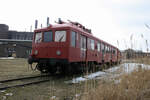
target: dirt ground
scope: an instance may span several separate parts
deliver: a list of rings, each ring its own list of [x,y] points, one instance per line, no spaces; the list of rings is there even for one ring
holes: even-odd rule
[[[13,88],[2,91],[0,91],[0,100],[82,100],[80,99],[84,96],[85,97],[89,91],[96,89],[99,83],[100,82],[105,83],[112,82],[113,79],[116,82],[118,75],[123,72],[125,71],[129,71],[130,72],[129,66],[127,65],[134,65],[133,63],[129,64],[122,65],[122,64],[118,66],[119,65],[112,66],[114,67],[107,69],[109,70],[105,70],[98,72],[100,74],[101,72],[101,75],[92,79],[87,81],[83,81],[75,84],[67,82],[73,79],[87,79],[86,75],[83,76],[83,75],[65,76],[56,77],[54,76],[49,76],[51,77],[51,81],[35,85],[25,86],[26,87]],[[0,59],[0,80],[10,79],[14,78],[23,77],[29,76],[40,75],[40,72],[38,71],[32,71],[31,68],[28,68],[27,59],[20,59],[16,58],[18,59]],[[94,75],[97,73],[93,73]],[[105,73],[104,75],[102,74]]]
[[[73,76],[62,76],[64,77],[56,78],[52,78],[52,80],[48,82],[42,83],[36,85],[32,85],[24,87],[18,88],[13,88],[2,91],[0,91],[0,100],[72,100],[72,98],[77,98],[79,99],[85,87],[85,83],[73,84],[68,84],[64,82],[67,81],[73,78]],[[36,75],[40,75],[40,72],[38,71],[33,71],[29,68],[28,67],[27,60],[25,59],[20,59],[16,58],[18,59],[0,59],[0,80],[10,79],[15,78],[29,76]]]

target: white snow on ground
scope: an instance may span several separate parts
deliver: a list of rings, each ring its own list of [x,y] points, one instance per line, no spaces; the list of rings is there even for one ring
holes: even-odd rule
[[[113,67],[106,70],[105,69],[103,73],[103,71],[99,71],[88,75],[82,77],[78,77],[66,82],[67,83],[77,83],[88,80],[93,79],[99,79],[103,77],[107,77],[106,76],[111,74],[113,78],[114,77],[118,76],[124,73],[130,73],[135,70],[139,68],[141,68],[150,69],[150,65],[141,64],[137,63],[125,63],[117,66],[115,66]],[[121,69],[121,73],[120,74],[116,74],[112,72],[117,72],[117,70],[118,70]]]
[[[103,72],[99,71],[100,72],[96,72],[83,77],[79,77],[72,80],[72,83],[79,83],[79,82],[91,79],[95,78],[99,76],[101,76],[107,73]]]
[[[139,68],[148,69],[150,69],[150,65],[141,64],[137,63],[127,63],[123,64],[122,68],[123,66],[123,71],[126,73],[130,73],[135,70]]]
[[[14,57],[0,57],[0,59],[14,59]]]

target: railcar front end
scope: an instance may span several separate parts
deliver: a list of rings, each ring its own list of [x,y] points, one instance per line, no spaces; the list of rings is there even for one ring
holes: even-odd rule
[[[31,64],[35,62],[37,64],[36,68],[42,72],[47,72],[54,73],[58,70],[58,66],[61,66],[65,64],[68,64],[68,49],[69,43],[68,36],[69,30],[64,28],[53,28],[49,28],[45,29],[35,30],[32,45],[32,53],[28,60],[28,63]]]

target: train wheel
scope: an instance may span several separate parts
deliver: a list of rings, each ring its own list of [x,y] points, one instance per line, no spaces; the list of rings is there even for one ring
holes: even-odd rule
[[[96,70],[96,64],[95,66],[94,62],[90,62],[89,65],[89,71],[91,72],[95,72]]]
[[[65,75],[69,73],[68,68],[70,66],[64,65],[62,65],[60,69],[60,74],[61,72],[64,76]]]
[[[55,74],[57,71],[57,66],[51,66],[48,68],[48,72],[51,74]]]
[[[37,69],[42,73],[47,73],[47,69],[46,71],[45,66],[44,64],[39,64],[39,62],[36,66]]]
[[[85,72],[88,73],[90,72],[90,63],[86,63],[85,66]]]

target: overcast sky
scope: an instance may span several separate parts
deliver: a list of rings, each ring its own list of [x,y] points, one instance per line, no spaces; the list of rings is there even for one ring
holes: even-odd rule
[[[134,49],[141,50],[146,50],[146,40],[148,41],[149,47],[150,49],[150,29],[148,29],[145,25],[145,24],[150,25],[150,0],[1,0],[0,3],[0,23],[9,25],[9,29],[12,30],[25,31],[30,31],[30,25],[34,26],[35,20],[35,19],[39,20],[39,24],[43,24],[43,26],[46,26],[46,18],[50,16],[50,23],[53,23],[59,18],[66,21],[68,19],[79,22],[88,28],[92,29],[92,31],[93,35],[106,41],[107,42],[112,44],[118,47],[122,50],[131,47],[131,41]],[[130,39],[132,36],[132,42]],[[116,43],[118,39],[119,43]]]

